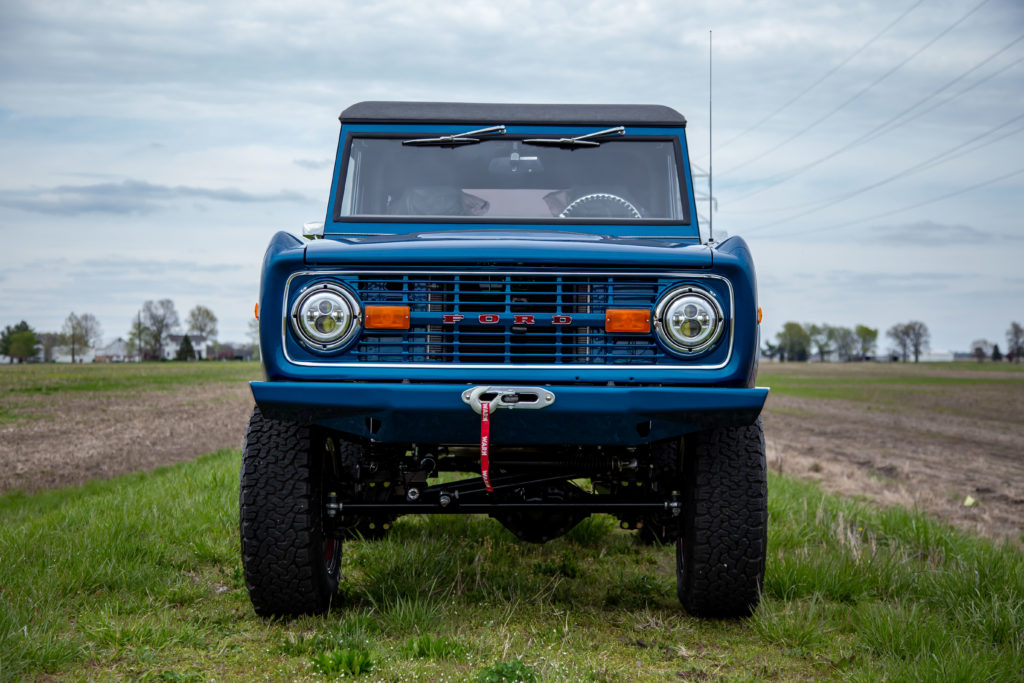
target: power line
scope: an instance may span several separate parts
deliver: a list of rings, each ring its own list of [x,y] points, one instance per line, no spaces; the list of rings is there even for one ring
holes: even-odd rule
[[[733,203],[737,203],[787,181],[851,149],[898,128],[934,109],[950,102],[1002,72],[1024,60],[1024,56],[1017,60],[930,108],[919,112],[900,121],[900,119],[954,85],[996,58],[1024,39],[1023,33],[1009,43],[902,111],[879,124],[874,128],[826,155],[789,171],[777,174],[765,180],[763,185],[733,200]]]
[[[1007,179],[1024,173],[1024,167],[1003,175],[921,202],[885,212],[824,227],[818,227],[800,231],[777,234],[773,237],[786,237],[825,232],[885,217],[942,201]]]
[[[935,109],[951,102],[1009,69],[1018,65],[1024,61],[1023,56],[975,82],[943,101],[936,103],[906,119],[895,126],[875,136],[875,138],[919,118]],[[823,202],[820,200],[781,207],[763,208],[747,211],[739,211],[729,210],[730,213],[744,214],[789,211],[817,205]],[[755,193],[749,193],[733,201],[739,201]]]
[[[922,4],[923,0],[918,0],[891,22],[837,65],[816,80],[795,96],[790,99],[772,112],[724,143],[720,145],[719,149],[724,148],[766,123],[799,100],[850,62],[902,20],[912,11]]]
[[[821,201],[821,205],[773,222],[754,227],[746,232],[754,232],[788,222],[825,209],[848,200],[863,193],[954,159],[982,147],[1023,131],[1024,126],[972,148],[964,149],[976,142],[1024,118],[1024,112],[1011,118],[1005,122],[947,150],[903,170],[886,178],[849,192]]]
[[[800,137],[848,106],[878,85],[952,31],[991,0],[982,0],[982,1],[923,45],[902,61],[884,73],[869,84],[828,112],[781,142],[767,150],[719,174],[721,176],[738,170],[774,152]]]

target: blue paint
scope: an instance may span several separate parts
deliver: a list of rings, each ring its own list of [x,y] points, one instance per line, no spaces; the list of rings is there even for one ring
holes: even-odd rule
[[[465,387],[490,384],[550,387],[559,400],[543,410],[499,410],[494,423],[495,444],[614,444],[630,446],[710,428],[752,423],[762,408],[768,389],[755,389],[758,337],[756,277],[747,243],[737,236],[715,245],[700,244],[684,127],[626,127],[626,135],[672,137],[681,158],[681,190],[691,221],[518,222],[414,220],[333,221],[347,145],[359,134],[396,134],[419,137],[466,132],[472,125],[345,124],[341,131],[325,225],[325,239],[307,242],[281,232],[272,239],[264,259],[260,292],[260,336],[266,380],[251,384],[256,402],[266,414],[305,419],[356,437],[401,443],[468,444],[478,437],[479,418],[460,398]],[[409,305],[410,330],[363,331],[346,347],[328,352],[304,347],[292,331],[287,317],[303,288],[323,280],[350,289],[362,305]],[[715,345],[702,353],[682,357],[666,348],[654,334],[612,334],[602,329],[607,308],[638,308],[652,311],[663,294],[680,285],[703,286],[717,300],[725,315],[725,331]],[[573,136],[593,132],[593,126],[508,126],[508,134]],[[463,316],[457,323],[444,323],[444,313]]]

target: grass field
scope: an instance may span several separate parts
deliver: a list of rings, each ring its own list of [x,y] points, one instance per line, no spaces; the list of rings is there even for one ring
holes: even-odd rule
[[[1018,548],[963,534],[916,512],[868,505],[824,494],[815,485],[772,474],[769,481],[769,559],[762,607],[748,620],[702,621],[687,617],[675,599],[673,548],[642,546],[605,516],[593,517],[564,538],[539,546],[521,543],[494,521],[483,518],[402,518],[384,541],[345,543],[342,596],[328,616],[269,622],[253,615],[242,581],[237,535],[238,451],[222,451],[193,462],[64,490],[0,496],[0,680],[328,680],[359,675],[359,680],[489,681],[838,680],[1019,681],[1024,667],[1024,556]],[[832,386],[840,399],[865,401],[878,410],[899,410],[911,393],[929,406],[931,395],[962,379],[981,392],[1017,391],[1018,371],[993,373],[987,365],[953,364],[949,369],[905,366],[791,366],[765,366],[760,381],[781,394],[821,400]],[[187,389],[196,382],[236,382],[256,374],[251,364],[171,364],[65,368],[50,366],[0,370],[3,393],[35,396],[138,394],[147,388]]]
[[[824,495],[811,485],[775,476],[770,481],[770,550],[763,606],[755,617],[741,621],[699,621],[682,614],[675,599],[672,549],[642,546],[604,517],[591,518],[568,537],[539,547],[518,542],[494,521],[480,518],[405,518],[385,541],[346,543],[344,590],[336,609],[324,617],[272,623],[253,616],[242,584],[236,527],[238,452],[224,451],[195,462],[68,490],[0,498],[0,678],[131,679],[163,681],[236,680],[321,680],[368,669],[366,680],[776,680],[822,677],[861,680],[1012,681],[1024,668],[1024,556],[1017,549],[965,536],[907,511],[872,509]]]
[[[253,362],[184,362],[148,363],[96,363],[74,365],[49,363],[29,364],[0,364],[0,395],[50,395],[68,392],[92,392],[101,393],[163,390],[214,383],[249,381],[260,377],[259,363]]]
[[[879,364],[869,363],[763,363],[758,374],[758,385],[771,387],[773,393],[813,399],[843,399],[886,405],[903,403],[907,396],[968,388],[1024,389],[1024,364],[960,362],[915,364],[911,363]]]

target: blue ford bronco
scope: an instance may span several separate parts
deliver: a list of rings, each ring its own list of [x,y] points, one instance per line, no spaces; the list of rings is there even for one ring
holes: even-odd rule
[[[756,606],[764,574],[767,522],[765,444],[759,415],[769,390],[755,387],[760,316],[752,257],[743,239],[703,240],[699,232],[683,115],[664,106],[361,102],[344,110],[325,223],[306,224],[303,239],[281,231],[272,238],[263,262],[258,311],[265,380],[250,385],[256,403],[245,437],[241,474],[240,519],[242,560],[249,596],[258,615],[276,616],[324,612],[337,592],[344,540],[385,535],[397,517],[409,514],[489,514],[523,541],[542,542],[561,536],[593,512],[613,515],[644,542],[676,544],[678,598],[686,610],[699,617],[748,615]]]

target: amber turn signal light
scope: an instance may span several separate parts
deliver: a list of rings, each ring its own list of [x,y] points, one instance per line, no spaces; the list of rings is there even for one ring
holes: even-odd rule
[[[366,306],[364,325],[365,329],[410,329],[410,306]]]
[[[259,317],[259,304],[258,301],[255,305],[254,312],[254,316],[258,321]]]
[[[651,314],[649,310],[637,309],[607,309],[606,314],[606,331],[618,333],[649,333],[651,328]]]
[[[757,322],[759,325],[762,321],[763,316],[761,307],[758,307],[757,312]]]

